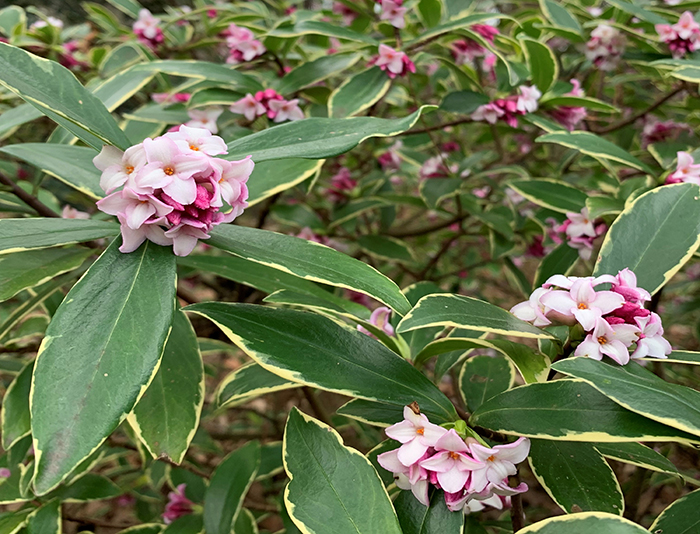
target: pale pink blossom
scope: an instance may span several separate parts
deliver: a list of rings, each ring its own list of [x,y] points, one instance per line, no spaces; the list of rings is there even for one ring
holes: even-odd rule
[[[371,63],[377,66],[382,70],[386,71],[390,78],[394,78],[398,75],[402,76],[409,72],[415,73],[415,66],[405,53],[401,51],[395,50],[385,44],[379,44],[379,54]]]
[[[591,33],[591,38],[586,44],[586,57],[596,65],[600,70],[609,71],[615,69],[624,50],[626,41],[622,33],[612,26],[605,24],[599,24]]]
[[[255,99],[255,97],[249,92],[246,96],[236,102],[230,107],[230,111],[233,113],[244,115],[248,121],[253,121],[258,116],[265,115],[266,109],[264,105]]]
[[[164,40],[164,36],[161,28],[160,27],[160,19],[152,15],[148,9],[140,9],[138,18],[133,25],[132,29],[139,40],[148,46],[154,48]]]
[[[448,154],[442,152],[440,155],[432,157],[426,160],[421,167],[419,173],[420,179],[437,178],[443,178],[455,173],[456,173],[459,167],[457,164],[448,164],[447,162]]]
[[[685,182],[700,185],[700,164],[695,164],[693,157],[690,153],[681,151],[677,153],[677,168],[669,177],[670,180],[674,182]]]
[[[407,7],[402,7],[401,4],[391,0],[384,0],[382,4],[382,12],[380,16],[380,20],[387,21],[393,26],[397,28],[405,28],[405,15],[407,11]]]
[[[426,452],[431,447],[435,447],[440,437],[446,434],[447,430],[439,426],[432,424],[424,414],[416,414],[410,407],[406,406],[403,411],[404,420],[389,427],[385,430],[385,434],[390,438],[402,443],[398,450],[398,458],[401,463],[407,467],[412,465],[418,461]]]
[[[566,235],[571,238],[584,236],[595,237],[596,235],[596,231],[594,227],[593,222],[590,217],[588,208],[584,207],[580,213],[570,212],[566,213],[568,220],[569,218],[570,223],[565,230]]]
[[[455,493],[466,487],[469,482],[471,473],[475,470],[484,467],[483,462],[474,459],[470,454],[470,449],[461,437],[452,429],[443,434],[435,443],[435,447],[438,452],[433,456],[420,462],[421,467],[438,474],[436,478],[440,485],[446,492]]]
[[[185,103],[189,101],[191,97],[191,93],[151,93],[151,98],[154,102],[159,104],[176,103]]]
[[[501,108],[494,103],[490,103],[479,106],[472,114],[470,118],[474,121],[485,121],[490,124],[494,124],[506,113]]]
[[[165,137],[172,139],[182,153],[196,155],[202,153],[213,156],[227,153],[227,148],[225,142],[220,137],[213,135],[209,129],[205,128],[196,128],[185,125],[181,125],[178,131],[165,133]]]
[[[411,490],[416,499],[424,505],[429,506],[428,492],[429,488],[428,471],[421,467],[418,461],[407,467],[398,459],[398,449],[377,455],[377,462],[385,469],[393,473],[396,485],[401,489],[407,490]]]
[[[227,29],[222,34],[226,39],[226,44],[229,49],[229,55],[226,62],[230,64],[237,64],[244,61],[250,61],[266,52],[264,45],[258,40],[255,39],[252,31],[247,28],[237,26],[236,24],[231,23]]]
[[[89,219],[90,217],[89,213],[84,212],[76,209],[69,205],[65,205],[62,210],[61,217],[65,219]]]
[[[379,307],[373,311],[368,322],[389,336],[394,336],[394,329],[390,322],[392,310],[387,307]],[[362,325],[357,325],[357,330],[372,337],[376,337]]]
[[[574,354],[577,356],[583,356],[600,361],[605,354],[621,365],[626,365],[629,361],[630,357],[628,348],[637,338],[637,333],[640,331],[638,327],[627,324],[610,325],[605,319],[597,319],[593,330],[576,349]]]
[[[535,289],[527,301],[517,304],[509,311],[518,318],[524,321],[530,322],[537,326],[545,326],[551,324],[551,320],[546,317],[548,309],[541,301],[542,297],[553,290],[542,287]]]
[[[223,108],[217,106],[213,106],[205,109],[192,109],[187,112],[191,120],[185,123],[185,126],[193,128],[204,128],[208,130],[213,134],[218,133],[217,120],[219,116],[223,113]]]
[[[639,331],[637,334],[636,348],[630,357],[634,359],[650,357],[665,359],[672,352],[672,348],[670,344],[663,336],[664,332],[661,320],[657,314],[652,312],[648,317],[636,317],[636,321]]]
[[[517,110],[523,114],[535,112],[538,108],[538,102],[542,94],[536,86],[519,86],[520,95],[517,100]]]
[[[191,514],[193,511],[193,504],[185,495],[186,484],[183,483],[177,486],[176,490],[168,494],[168,502],[166,505],[165,510],[162,516],[165,524],[169,524],[182,516]]]
[[[97,207],[106,214],[114,215],[123,214],[125,223],[130,229],[135,230],[139,228],[145,223],[151,224],[161,221],[174,209],[151,195],[139,195],[128,188],[113,193],[105,197],[97,202]]]
[[[561,314],[565,317],[574,317],[587,332],[595,327],[596,323],[603,315],[607,314],[620,307],[624,301],[624,297],[611,291],[595,291],[590,280],[581,279],[575,281],[569,291],[555,290],[543,295],[540,299],[543,305]]]
[[[34,22],[30,25],[29,29],[34,30],[46,27],[51,26],[60,30],[64,27],[63,21],[57,18],[52,16],[48,16],[45,20],[41,19]]]
[[[281,100],[271,100],[269,103],[269,107],[275,114],[273,121],[277,123],[289,120],[291,121],[303,119],[304,115],[303,111],[298,107],[299,99],[294,99],[289,101]]]
[[[643,305],[644,302],[651,300],[651,296],[647,290],[637,286],[637,278],[635,273],[626,267],[615,276],[616,280],[613,284],[612,291],[622,295],[627,302]]]
[[[474,459],[482,463],[482,467],[472,470],[469,491],[477,493],[483,492],[489,484],[499,485],[509,476],[515,475],[517,471],[515,465],[525,460],[529,454],[530,442],[528,438],[521,437],[515,442],[504,445],[499,445],[489,448],[477,443],[470,443],[469,448]]]
[[[129,178],[134,173],[138,173],[147,163],[146,154],[141,144],[130,147],[124,152],[110,145],[104,145],[100,153],[93,159],[93,163],[99,170],[103,171],[100,180],[100,186],[106,193],[110,193],[115,189],[125,184]]]

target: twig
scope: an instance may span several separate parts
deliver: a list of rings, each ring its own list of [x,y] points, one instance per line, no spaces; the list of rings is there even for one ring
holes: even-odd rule
[[[116,529],[124,529],[138,524],[140,523],[126,522],[113,522],[73,515],[64,513],[62,515],[63,520],[77,523],[83,526],[89,526],[102,527]]]
[[[0,183],[1,183],[11,188],[12,193],[33,209],[40,215],[44,217],[60,218],[61,216],[43,203],[36,197],[25,191],[21,188],[10,178],[0,173]]]
[[[514,533],[524,528],[524,514],[521,494],[516,494],[511,497],[511,520],[512,528]]]
[[[619,122],[600,129],[592,129],[593,132],[597,134],[604,134],[612,132],[622,128],[633,123],[639,119],[652,112],[679,93],[686,89],[687,85],[684,81],[667,94],[660,97],[647,108]]]
[[[316,398],[312,389],[304,385],[301,389],[304,396],[310,405],[315,414],[318,418],[320,420],[328,426],[332,426],[332,423],[324,407],[320,404]]]
[[[405,131],[398,134],[396,136],[414,135],[431,132],[431,131],[438,130],[448,127],[459,125],[464,123],[473,122],[472,119],[467,117],[467,118],[458,119],[450,122],[435,125],[419,129],[414,129]]]
[[[469,215],[465,214],[442,222],[416,229],[395,230],[387,233],[389,236],[396,237],[414,237],[424,235],[450,226],[455,223],[459,223]]]

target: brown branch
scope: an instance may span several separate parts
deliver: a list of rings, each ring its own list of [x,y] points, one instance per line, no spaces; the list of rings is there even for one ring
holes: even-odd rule
[[[511,497],[511,522],[514,533],[524,528],[524,514],[521,494],[516,494]]]
[[[677,86],[670,92],[660,97],[647,108],[619,122],[600,129],[592,129],[593,132],[597,134],[603,134],[610,133],[633,123],[639,119],[652,112],[679,93],[687,88],[687,84],[684,82]]]
[[[388,232],[387,235],[394,237],[414,237],[424,235],[450,226],[455,223],[459,223],[469,215],[461,215],[448,220],[432,225],[414,229],[396,230]]]
[[[33,209],[40,215],[44,217],[60,218],[61,216],[43,203],[36,197],[25,191],[21,188],[10,178],[0,173],[0,183],[10,187],[12,193]]]
[[[121,530],[136,525],[140,523],[128,522],[113,522],[97,519],[89,518],[81,516],[68,514],[64,512],[62,515],[63,520],[75,523],[77,523],[82,526],[102,527]]]

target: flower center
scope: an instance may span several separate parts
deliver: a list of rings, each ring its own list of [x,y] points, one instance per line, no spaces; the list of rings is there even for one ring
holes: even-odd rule
[[[130,165],[127,165],[125,168],[126,174],[130,174],[133,173],[134,170],[134,166]]]
[[[199,151],[199,147],[195,146],[194,144],[190,144],[189,147],[191,150],[195,151]]]
[[[417,434],[420,435],[424,435],[425,430],[423,429],[425,428],[417,428],[416,431]]]
[[[448,455],[451,459],[456,460],[460,457],[459,456],[456,452],[452,451],[451,450],[448,454]]]
[[[602,345],[606,344],[608,341],[606,337],[604,336],[599,336],[597,339],[598,343]]]
[[[494,455],[492,455],[487,458],[487,461],[492,462],[496,460],[494,459],[496,459]]]
[[[172,167],[168,166],[164,168],[163,171],[166,175],[171,176],[175,173],[175,171]]]
[[[588,307],[586,303],[579,303],[577,307],[582,310],[587,309],[588,309]]]

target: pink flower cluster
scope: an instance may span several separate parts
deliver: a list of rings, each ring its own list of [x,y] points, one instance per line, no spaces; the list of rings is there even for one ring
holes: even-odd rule
[[[400,141],[398,141],[387,150],[378,156],[377,160],[383,170],[398,170],[401,165],[401,159],[398,152],[404,144]]]
[[[596,222],[590,219],[588,208],[583,208],[580,213],[570,212],[566,212],[567,218],[560,226],[554,219],[550,219],[554,224],[550,236],[556,244],[561,244],[566,239],[567,244],[571,247],[579,250],[579,254],[582,259],[587,260],[591,259],[593,248],[593,244],[596,238],[606,232],[607,226],[603,223],[594,224]],[[563,234],[563,238],[559,236]]]
[[[672,120],[660,121],[652,116],[645,122],[641,136],[641,144],[643,148],[647,148],[650,144],[668,141],[677,140],[684,131],[691,135],[693,134],[693,130],[688,124],[682,123],[678,123]]]
[[[357,181],[351,177],[351,171],[346,167],[342,167],[335,175],[331,177],[331,185],[327,190],[330,200],[334,203],[344,202],[348,196],[348,192],[353,190],[357,185]]]
[[[188,515],[193,513],[193,503],[185,495],[186,484],[183,483],[177,486],[176,490],[169,493],[168,496],[168,501],[165,507],[165,511],[162,515],[165,524],[170,524],[177,519],[183,516]]]
[[[350,26],[359,15],[359,13],[347,6],[341,2],[336,1],[333,5],[333,12],[337,14],[342,15],[343,21],[344,26]]]
[[[158,45],[164,41],[164,37],[162,29],[160,27],[160,19],[152,15],[148,9],[140,9],[138,18],[132,28],[134,33],[141,42],[150,48],[155,49]]]
[[[577,125],[586,118],[587,113],[586,108],[578,106],[561,106],[554,109],[549,112],[553,119],[555,120],[571,131],[575,130]],[[576,78],[569,81],[573,86],[573,90],[561,96],[584,97],[585,93],[581,87],[580,83]]]
[[[243,98],[233,104],[230,108],[231,113],[244,115],[247,120],[252,121],[257,117],[265,115],[276,123],[282,122],[288,120],[292,121],[299,120],[304,118],[304,112],[298,107],[299,99],[295,99],[287,101],[273,89],[267,89],[263,91],[259,91],[253,96],[250,92]]]
[[[228,28],[220,34],[226,38],[226,44],[229,50],[229,55],[226,62],[230,64],[237,64],[246,61],[250,61],[266,52],[264,45],[258,40],[255,39],[252,31],[246,28],[237,26],[236,24],[231,23]]]
[[[690,11],[685,11],[681,16],[676,24],[672,25],[666,24],[660,24],[655,26],[657,32],[661,40],[667,44],[674,58],[681,58],[690,52],[694,52],[700,45],[700,25],[694,20],[693,15]]]
[[[471,119],[475,121],[485,121],[491,124],[495,124],[498,120],[502,120],[515,129],[518,125],[517,116],[535,112],[538,108],[538,100],[542,95],[536,86],[519,86],[520,95],[513,95],[503,99],[498,99],[488,104],[479,106],[471,115]]]
[[[538,326],[546,326],[554,321],[565,324],[580,324],[587,335],[575,350],[575,355],[600,360],[605,354],[621,365],[627,364],[630,360],[647,357],[664,358],[673,350],[663,335],[664,331],[659,316],[643,307],[652,297],[645,289],[638,287],[636,275],[630,269],[624,269],[615,276],[607,275],[580,278],[557,275],[550,277],[543,286],[535,290],[527,301],[516,305],[510,311],[517,317]],[[597,286],[608,283],[612,285],[611,290],[595,290]],[[630,356],[631,345],[636,346]]]
[[[591,38],[586,44],[585,56],[596,66],[603,71],[610,71],[615,69],[625,48],[626,40],[620,31],[613,27],[606,24],[600,24],[591,33]]]
[[[478,42],[472,39],[463,39],[452,42],[451,52],[457,65],[471,65],[476,58],[484,58],[484,62],[485,70],[491,70],[496,60],[496,56]],[[498,29],[490,25],[476,24],[469,28],[476,32],[484,38],[489,43],[493,44],[495,36],[499,33]]]
[[[372,59],[368,64],[378,66],[381,70],[385,71],[392,80],[397,76],[404,76],[409,72],[414,73],[417,71],[415,65],[404,52],[396,50],[384,44],[380,44],[378,48],[379,55]]]
[[[665,184],[684,183],[692,183],[700,185],[700,164],[696,164],[692,155],[686,152],[681,151],[677,153],[677,167],[675,171],[667,177]]]
[[[449,430],[431,423],[426,416],[415,411],[413,405],[404,407],[404,420],[386,429],[386,435],[402,444],[399,448],[379,455],[377,459],[381,466],[394,474],[396,484],[399,488],[412,491],[415,497],[425,506],[429,506],[428,491],[431,484],[444,491],[446,505],[451,511],[474,510],[467,504],[473,500],[490,503],[496,500],[495,507],[502,508],[502,502],[496,496],[510,496],[527,491],[528,487],[523,483],[516,487],[509,486],[508,477],[517,473],[515,465],[525,460],[529,454],[530,444],[528,438],[520,438],[513,443],[488,448],[472,438],[465,440],[453,429]]]
[[[387,307],[379,307],[373,311],[369,319],[369,323],[381,330],[388,336],[394,336],[394,329],[390,322],[392,310]],[[358,324],[356,329],[360,332],[375,338],[377,337],[364,327]]]
[[[459,167],[457,164],[447,164],[448,155],[445,151],[436,156],[432,157],[426,160],[422,165],[419,172],[419,176],[421,180],[432,178],[445,178],[452,174],[454,174],[458,171]]]
[[[407,11],[407,7],[403,7],[403,0],[378,0],[378,2],[382,8],[382,12],[380,16],[380,20],[389,22],[393,26],[400,29],[405,27],[405,15]]]
[[[191,93],[154,93],[150,95],[154,103],[163,104],[187,103],[191,97]]]
[[[125,253],[134,251],[147,239],[163,246],[172,245],[175,255],[186,256],[193,250],[199,239],[207,239],[213,226],[231,222],[247,207],[248,190],[246,184],[255,164],[249,157],[238,161],[227,161],[213,156],[225,154],[227,149],[224,140],[205,129],[183,126],[178,130],[153,139],[148,138],[123,152],[112,146],[105,146],[93,162],[102,173],[100,186],[109,195],[97,202],[97,207],[104,212],[117,217],[121,225],[122,243],[120,250]],[[230,211],[223,212],[224,203],[231,207]]]

